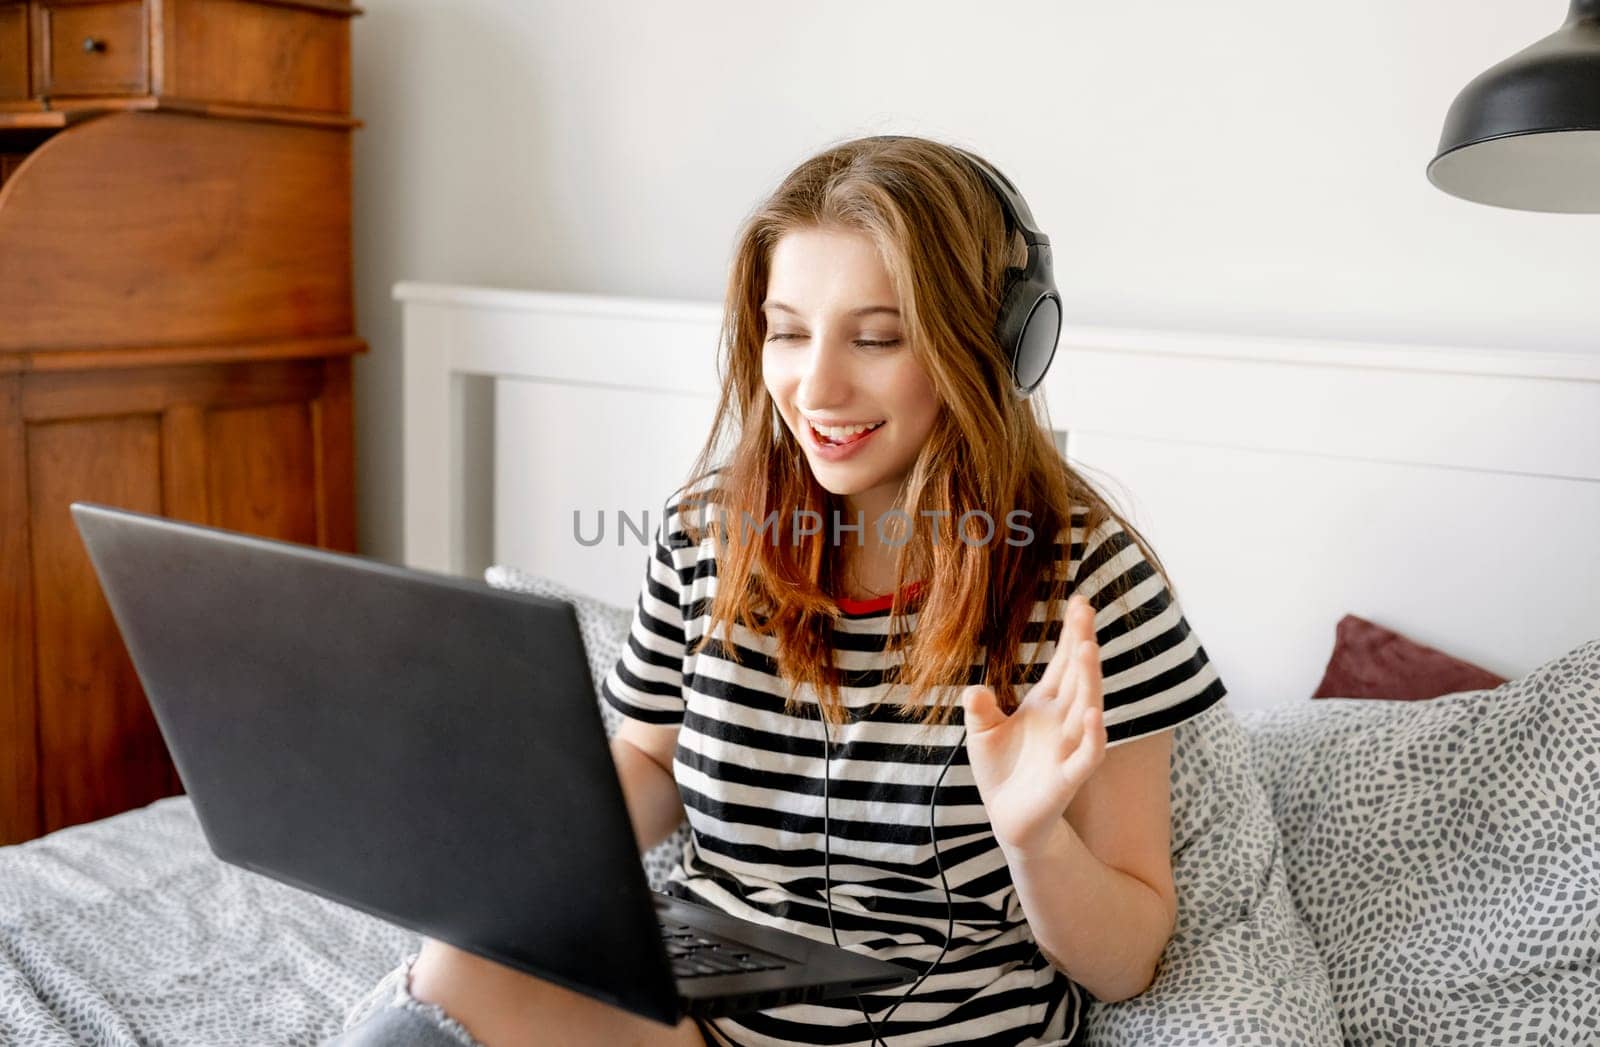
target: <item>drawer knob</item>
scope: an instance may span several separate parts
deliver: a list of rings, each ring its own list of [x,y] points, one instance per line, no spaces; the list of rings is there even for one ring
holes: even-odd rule
[[[82,47],[84,52],[89,53],[102,52],[106,50],[106,46],[105,41],[91,37],[86,37],[83,41]]]

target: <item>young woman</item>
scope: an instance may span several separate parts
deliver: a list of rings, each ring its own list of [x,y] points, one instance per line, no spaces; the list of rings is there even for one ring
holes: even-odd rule
[[[427,1042],[653,1044],[1077,1043],[1089,997],[1116,1002],[1147,989],[1178,911],[1170,862],[1170,728],[1220,700],[1224,689],[1144,541],[1058,453],[1038,400],[1019,397],[994,328],[1007,268],[1021,266],[1027,251],[990,186],[960,150],[919,138],[848,141],[801,164],[749,220],[738,243],[726,300],[722,397],[712,435],[656,537],[624,652],[601,692],[627,718],[611,746],[641,849],[663,841],[686,816],[693,832],[671,877],[671,891],[736,915],[904,964],[926,975],[907,989],[665,1028],[434,941],[401,973],[397,997]]]

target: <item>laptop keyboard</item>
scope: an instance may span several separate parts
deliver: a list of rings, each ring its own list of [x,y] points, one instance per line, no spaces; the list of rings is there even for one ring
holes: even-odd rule
[[[720,940],[706,935],[704,931],[682,924],[662,924],[662,936],[673,974],[680,979],[778,969],[790,965],[788,961],[733,941]]]

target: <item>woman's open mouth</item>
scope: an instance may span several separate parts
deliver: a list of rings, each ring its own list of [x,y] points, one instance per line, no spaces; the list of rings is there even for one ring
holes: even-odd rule
[[[855,453],[887,422],[881,421],[868,425],[839,428],[827,427],[820,429],[807,419],[805,425],[813,451],[825,460],[836,461]]]

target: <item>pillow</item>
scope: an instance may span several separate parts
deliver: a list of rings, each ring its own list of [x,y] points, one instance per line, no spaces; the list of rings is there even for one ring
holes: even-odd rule
[[[485,570],[485,581],[494,588],[544,596],[569,602],[574,607],[587,654],[596,697],[608,739],[621,726],[622,716],[598,695],[600,684],[619,658],[629,632],[632,611],[578,593],[552,580],[505,565],[494,565]],[[683,851],[689,831],[686,821],[667,839],[645,853],[642,860],[650,889],[658,891],[665,885],[667,876]]]
[[[1248,722],[1252,760],[1272,803],[1283,836],[1290,889],[1326,962],[1345,1037],[1352,1043],[1594,1043],[1600,972],[1600,640],[1595,640],[1498,689],[1453,694],[1426,702],[1327,702],[1253,712]]]
[[[1340,697],[1406,700],[1429,699],[1446,694],[1497,687],[1507,680],[1486,670],[1416,642],[1389,629],[1353,615],[1345,615],[1337,625],[1335,649],[1313,698]]]
[[[1089,1042],[1099,1045],[1199,1044],[1260,1045],[1343,1043],[1327,975],[1310,933],[1295,910],[1286,874],[1283,847],[1265,791],[1252,773],[1245,734],[1224,702],[1175,727],[1171,776],[1173,874],[1179,902],[1177,928],[1160,961],[1151,987],[1138,996],[1115,1003],[1092,1002],[1087,1016]]]

